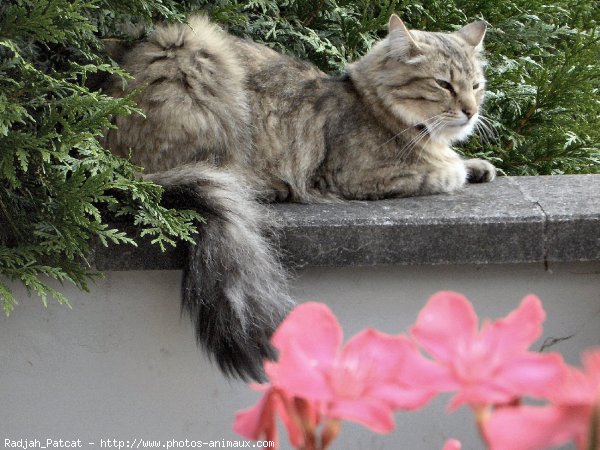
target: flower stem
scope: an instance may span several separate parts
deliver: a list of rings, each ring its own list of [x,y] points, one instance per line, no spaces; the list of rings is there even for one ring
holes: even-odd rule
[[[490,447],[490,443],[486,435],[484,427],[487,421],[490,417],[492,410],[492,405],[485,405],[475,408],[474,410],[476,421],[478,431],[482,440],[485,444],[488,449]]]
[[[592,418],[591,416],[589,435],[588,442],[587,450],[597,450],[600,446],[600,438],[599,434],[600,430],[600,402],[593,406]]]
[[[329,419],[325,425],[321,438],[321,445],[320,450],[326,450],[338,435],[341,429],[341,423],[339,419]]]

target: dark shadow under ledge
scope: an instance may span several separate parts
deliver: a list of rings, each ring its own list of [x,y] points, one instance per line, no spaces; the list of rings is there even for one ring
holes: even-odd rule
[[[272,207],[283,223],[278,242],[284,263],[293,267],[318,266],[345,266],[391,264],[461,264],[593,261],[600,260],[600,175],[562,175],[531,177],[502,177],[489,184],[470,185],[457,194],[362,202],[357,201],[318,205],[277,204]],[[183,268],[185,250],[183,245],[162,253],[159,248],[146,242],[137,247],[123,246],[97,247],[93,260],[97,270],[170,270]]]

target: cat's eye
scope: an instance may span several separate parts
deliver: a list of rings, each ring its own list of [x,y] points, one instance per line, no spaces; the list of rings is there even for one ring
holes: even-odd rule
[[[454,89],[452,85],[448,82],[444,80],[440,79],[435,79],[435,82],[441,87],[451,92],[454,92]]]
[[[477,90],[480,86],[480,83],[477,83],[473,84],[473,90]]]

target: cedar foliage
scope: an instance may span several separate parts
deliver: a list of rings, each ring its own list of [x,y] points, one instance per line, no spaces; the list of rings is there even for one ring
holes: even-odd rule
[[[118,16],[110,12],[123,8],[126,2],[73,0],[18,0],[0,3],[0,272],[4,280],[19,281],[46,302],[49,295],[63,303],[67,299],[44,281],[47,277],[70,282],[87,291],[89,281],[99,276],[86,261],[93,242],[136,245],[134,239],[122,231],[108,225],[107,218],[127,218],[140,228],[140,235],[150,235],[153,242],[163,247],[182,239],[191,240],[197,215],[189,211],[171,211],[160,206],[160,187],[135,178],[136,168],[127,161],[113,156],[99,145],[97,139],[105,128],[112,126],[110,119],[112,115],[137,113],[132,99],[115,99],[84,87],[87,77],[98,72],[126,75],[102,56],[96,33],[99,24],[107,30]],[[0,279],[0,296],[5,313],[9,315],[17,300],[7,284]],[[132,12],[149,15],[150,1],[127,3]]]
[[[459,148],[466,155],[487,158],[508,175],[579,173],[600,173],[600,2],[596,0],[427,0],[179,0],[3,0],[0,4],[0,274],[6,280],[19,280],[45,302],[48,294],[63,302],[67,300],[43,281],[45,276],[73,283],[83,289],[97,275],[86,263],[92,240],[135,245],[135,238],[107,224],[124,215],[163,248],[179,239],[190,240],[198,217],[190,211],[171,211],[160,206],[160,188],[133,176],[139,169],[101,149],[96,140],[114,115],[139,113],[130,98],[114,99],[85,87],[87,78],[103,72],[128,77],[103,52],[99,38],[126,38],[123,24],[143,25],[147,33],[157,21],[183,21],[188,13],[201,10],[232,32],[313,62],[327,72],[341,72],[346,63],[365,53],[376,40],[384,36],[389,15],[396,11],[410,27],[433,31],[452,31],[472,20],[485,19],[491,24],[486,37],[488,90],[485,106],[486,119],[478,134]],[[17,300],[0,278],[0,296],[7,315]]]

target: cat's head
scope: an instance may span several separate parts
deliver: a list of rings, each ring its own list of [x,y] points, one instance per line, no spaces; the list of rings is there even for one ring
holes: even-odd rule
[[[386,110],[406,125],[426,128],[432,139],[446,143],[464,139],[471,134],[477,121],[484,93],[485,83],[481,53],[486,27],[485,22],[474,22],[453,33],[442,33],[408,30],[398,16],[392,15],[389,22],[389,35],[375,46],[369,54],[354,64],[352,69],[364,83],[369,83],[368,89],[383,105]]]

